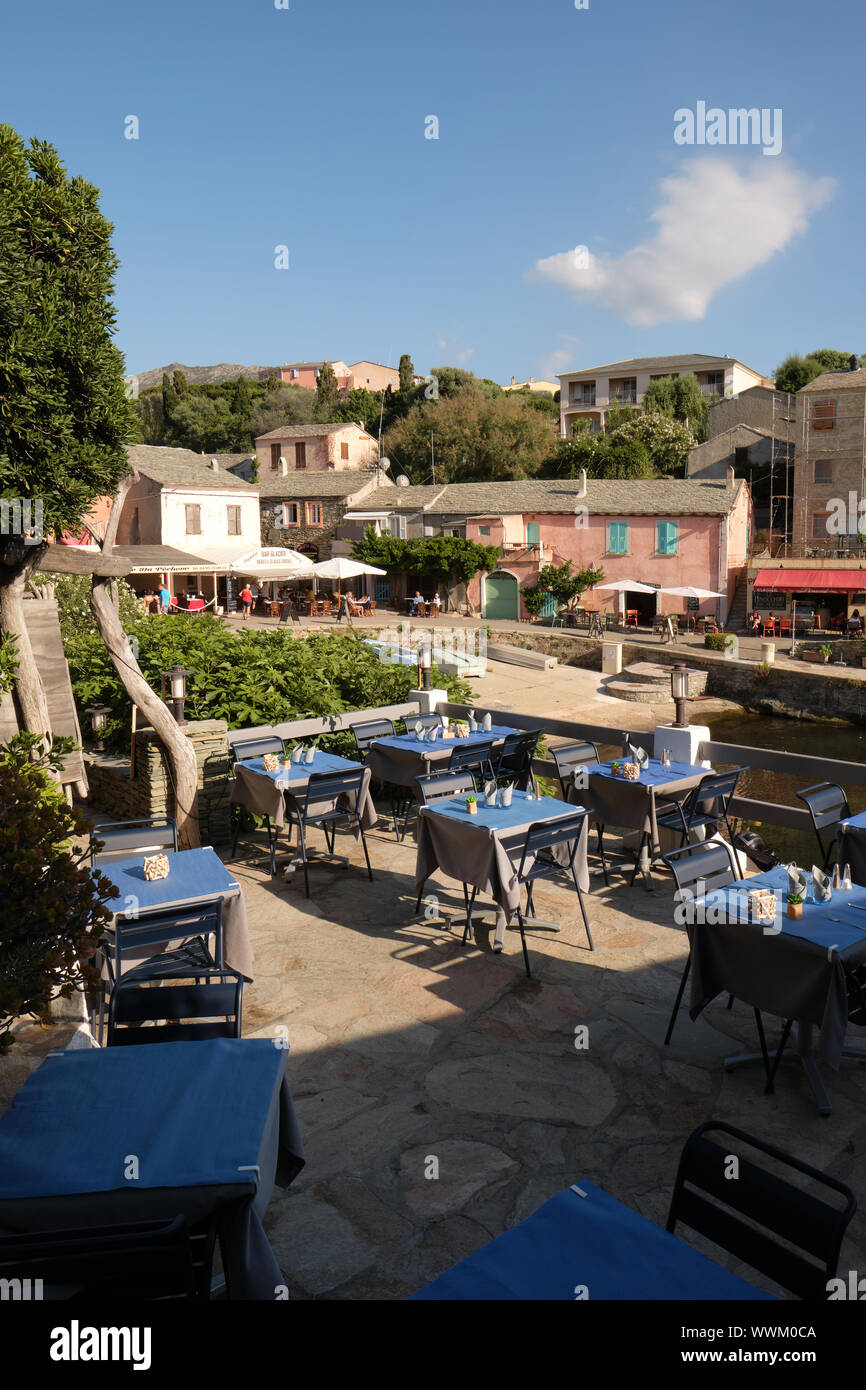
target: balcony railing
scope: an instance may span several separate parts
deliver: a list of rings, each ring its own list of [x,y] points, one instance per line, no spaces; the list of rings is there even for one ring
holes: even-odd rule
[[[612,392],[610,398],[611,403],[619,405],[637,405],[637,392],[623,391],[625,392]]]
[[[596,407],[596,395],[593,393],[585,396],[573,396],[570,401],[571,406],[588,407]]]

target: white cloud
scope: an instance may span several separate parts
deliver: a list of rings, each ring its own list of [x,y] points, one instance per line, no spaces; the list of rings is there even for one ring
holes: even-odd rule
[[[572,346],[560,346],[552,349],[538,362],[538,375],[541,380],[552,380],[561,372],[569,370],[575,360],[581,341],[572,335],[560,334],[558,336],[563,343],[571,342]]]
[[[459,339],[445,337],[440,335],[436,338],[439,350],[444,355],[442,365],[463,366],[471,360],[475,349]]]
[[[686,170],[661,181],[659,202],[650,219],[657,224],[656,233],[619,257],[595,256],[582,246],[537,261],[532,277],[559,284],[613,312],[632,325],[650,326],[669,321],[692,321],[704,318],[710,301],[719,290],[763,264],[806,230],[810,216],[834,197],[836,185],[832,178],[812,179],[791,166],[763,160],[746,172],[731,161],[711,157],[690,163]]]

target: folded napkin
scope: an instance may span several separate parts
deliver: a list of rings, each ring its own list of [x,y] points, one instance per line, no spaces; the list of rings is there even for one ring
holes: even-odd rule
[[[513,784],[509,784],[501,790],[500,801],[500,805],[503,807],[509,807],[512,803],[513,792],[514,788]]]
[[[806,872],[795,864],[785,865],[788,878],[787,895],[796,894],[805,900],[807,896],[808,884]]]
[[[481,725],[482,730],[486,732],[490,731],[492,727],[492,715],[488,713],[484,715]]]
[[[629,752],[633,761],[637,763],[641,771],[645,770],[649,763],[649,756],[645,749],[636,747],[629,741],[628,746]]]
[[[494,806],[496,803],[496,797],[498,788],[495,780],[491,780],[484,783],[484,793],[485,803],[489,806]]]
[[[477,731],[478,727],[478,722],[473,711],[470,711],[467,716],[468,723],[470,731],[473,732]]]
[[[830,876],[813,864],[812,869],[812,885],[813,901],[818,902],[829,902],[832,896]]]

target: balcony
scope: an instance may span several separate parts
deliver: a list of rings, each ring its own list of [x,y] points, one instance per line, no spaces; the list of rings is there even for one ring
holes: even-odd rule
[[[616,391],[611,393],[610,400],[611,404],[637,406],[637,395],[636,391]]]
[[[569,403],[571,407],[586,408],[591,408],[596,407],[596,394],[593,392],[584,396],[573,396]]]

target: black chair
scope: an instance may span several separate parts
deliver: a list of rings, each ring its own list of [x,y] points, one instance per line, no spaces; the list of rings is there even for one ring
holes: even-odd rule
[[[284,740],[276,734],[265,734],[259,736],[238,740],[230,744],[230,751],[234,764],[259,758],[269,753],[274,753],[281,757],[285,754]],[[264,819],[272,876],[276,871],[276,851],[278,830],[273,826],[270,815],[264,815]],[[235,857],[242,826],[242,808],[233,803],[232,808],[234,827],[231,855]]]
[[[738,881],[736,861],[727,842],[714,840],[688,844],[663,856],[664,861],[672,871],[676,885],[674,899],[679,904],[686,904],[697,897],[718,890]],[[691,968],[691,953],[690,949],[680,982],[664,1041],[665,1046],[669,1045]],[[759,1022],[759,1034],[763,1041],[763,1026]],[[734,1001],[729,998],[729,1009]],[[761,1042],[766,1058],[766,1047]],[[691,948],[691,934],[689,930],[689,940]]]
[[[856,1197],[844,1183],[738,1128],[719,1121],[708,1121],[698,1126],[685,1142],[679,1165],[666,1228],[674,1234],[678,1223],[686,1226],[803,1300],[826,1301],[828,1283],[836,1274],[843,1236],[856,1210]],[[772,1162],[756,1162],[749,1149]],[[732,1156],[737,1160],[736,1176],[732,1178]],[[776,1168],[788,1169],[791,1178],[777,1173]],[[827,1200],[834,1193],[838,1202]],[[744,1147],[747,1153],[732,1152]]]
[[[563,800],[570,801],[574,783],[573,779],[576,772],[601,763],[596,745],[590,741],[576,741],[576,742],[555,746],[550,749],[555,763]],[[595,827],[597,834],[598,851],[601,861],[605,885],[609,887],[609,875],[604,846],[604,824],[596,820]]]
[[[476,786],[479,791],[484,781],[494,780],[495,740],[484,740],[466,743],[463,747],[459,744],[453,748],[448,765],[448,772],[458,772],[467,771],[471,772],[476,782]]]
[[[364,851],[369,879],[374,880],[362,822],[361,805],[366,769],[358,768],[351,770],[310,775],[305,798],[289,806],[289,816],[297,825],[304,873],[305,895],[310,898],[306,833],[308,827],[317,826],[323,830],[329,854],[334,855],[336,830],[356,828]]]
[[[711,828],[714,834],[721,820],[726,825],[730,840],[734,838],[728,814],[731,800],[734,795],[740,775],[749,769],[741,767],[718,773],[708,773],[681,801],[671,800],[656,815],[657,825],[682,834],[682,846],[689,842],[693,830]],[[739,869],[735,861],[738,877]]]
[[[237,972],[203,967],[189,967],[185,973],[193,977],[193,982],[161,978],[158,982],[137,983],[137,976],[126,976],[116,983],[111,996],[108,1015],[107,1045],[111,1046],[241,1037],[243,980]],[[159,1026],[144,1027],[146,1023]]]
[[[360,758],[363,758],[369,749],[370,745],[375,739],[395,735],[396,731],[394,722],[386,717],[380,719],[362,722],[351,726],[351,731],[354,737],[357,751]]]
[[[519,790],[527,790],[530,786],[535,793],[536,786],[532,765],[540,735],[538,731],[507,734],[495,760],[494,771],[497,782],[513,783]]]
[[[43,1296],[48,1300],[131,1301],[173,1298],[209,1299],[216,1230],[214,1217],[190,1226],[182,1216],[167,1219],[58,1231],[37,1232],[0,1237],[0,1279],[43,1280]]]
[[[91,865],[97,867],[135,855],[177,850],[177,832],[175,819],[167,817],[154,817],[137,820],[97,823],[90,830],[90,845]],[[98,842],[102,847],[96,849]]]
[[[416,731],[416,726],[420,724],[423,730],[435,727],[439,728],[444,727],[444,721],[441,715],[434,713],[429,713],[423,714],[419,712],[418,714],[404,716],[404,721],[407,733],[412,733]]]
[[[517,873],[518,885],[527,887],[526,915],[533,915],[533,886],[537,880],[559,877],[564,871],[570,873],[574,884],[590,950],[594,948],[574,860],[582,837],[586,832],[589,812],[581,807],[562,820],[535,822],[528,828]],[[525,917],[518,903],[517,914],[527,978],[531,976],[525,933]],[[551,852],[558,844],[571,846],[567,864],[562,865]]]
[[[822,868],[827,871],[836,843],[835,828],[841,820],[850,817],[851,811],[846,794],[840,785],[827,782],[823,782],[794,793],[807,807],[822,859]],[[833,826],[833,833],[826,846],[822,838],[821,831]]]
[[[475,794],[476,790],[474,778],[470,771],[455,772],[445,771],[414,779],[419,807],[433,804],[438,801]],[[424,886],[426,878],[420,882],[415,912],[420,912]],[[467,884],[463,883],[464,900],[469,911]]]

